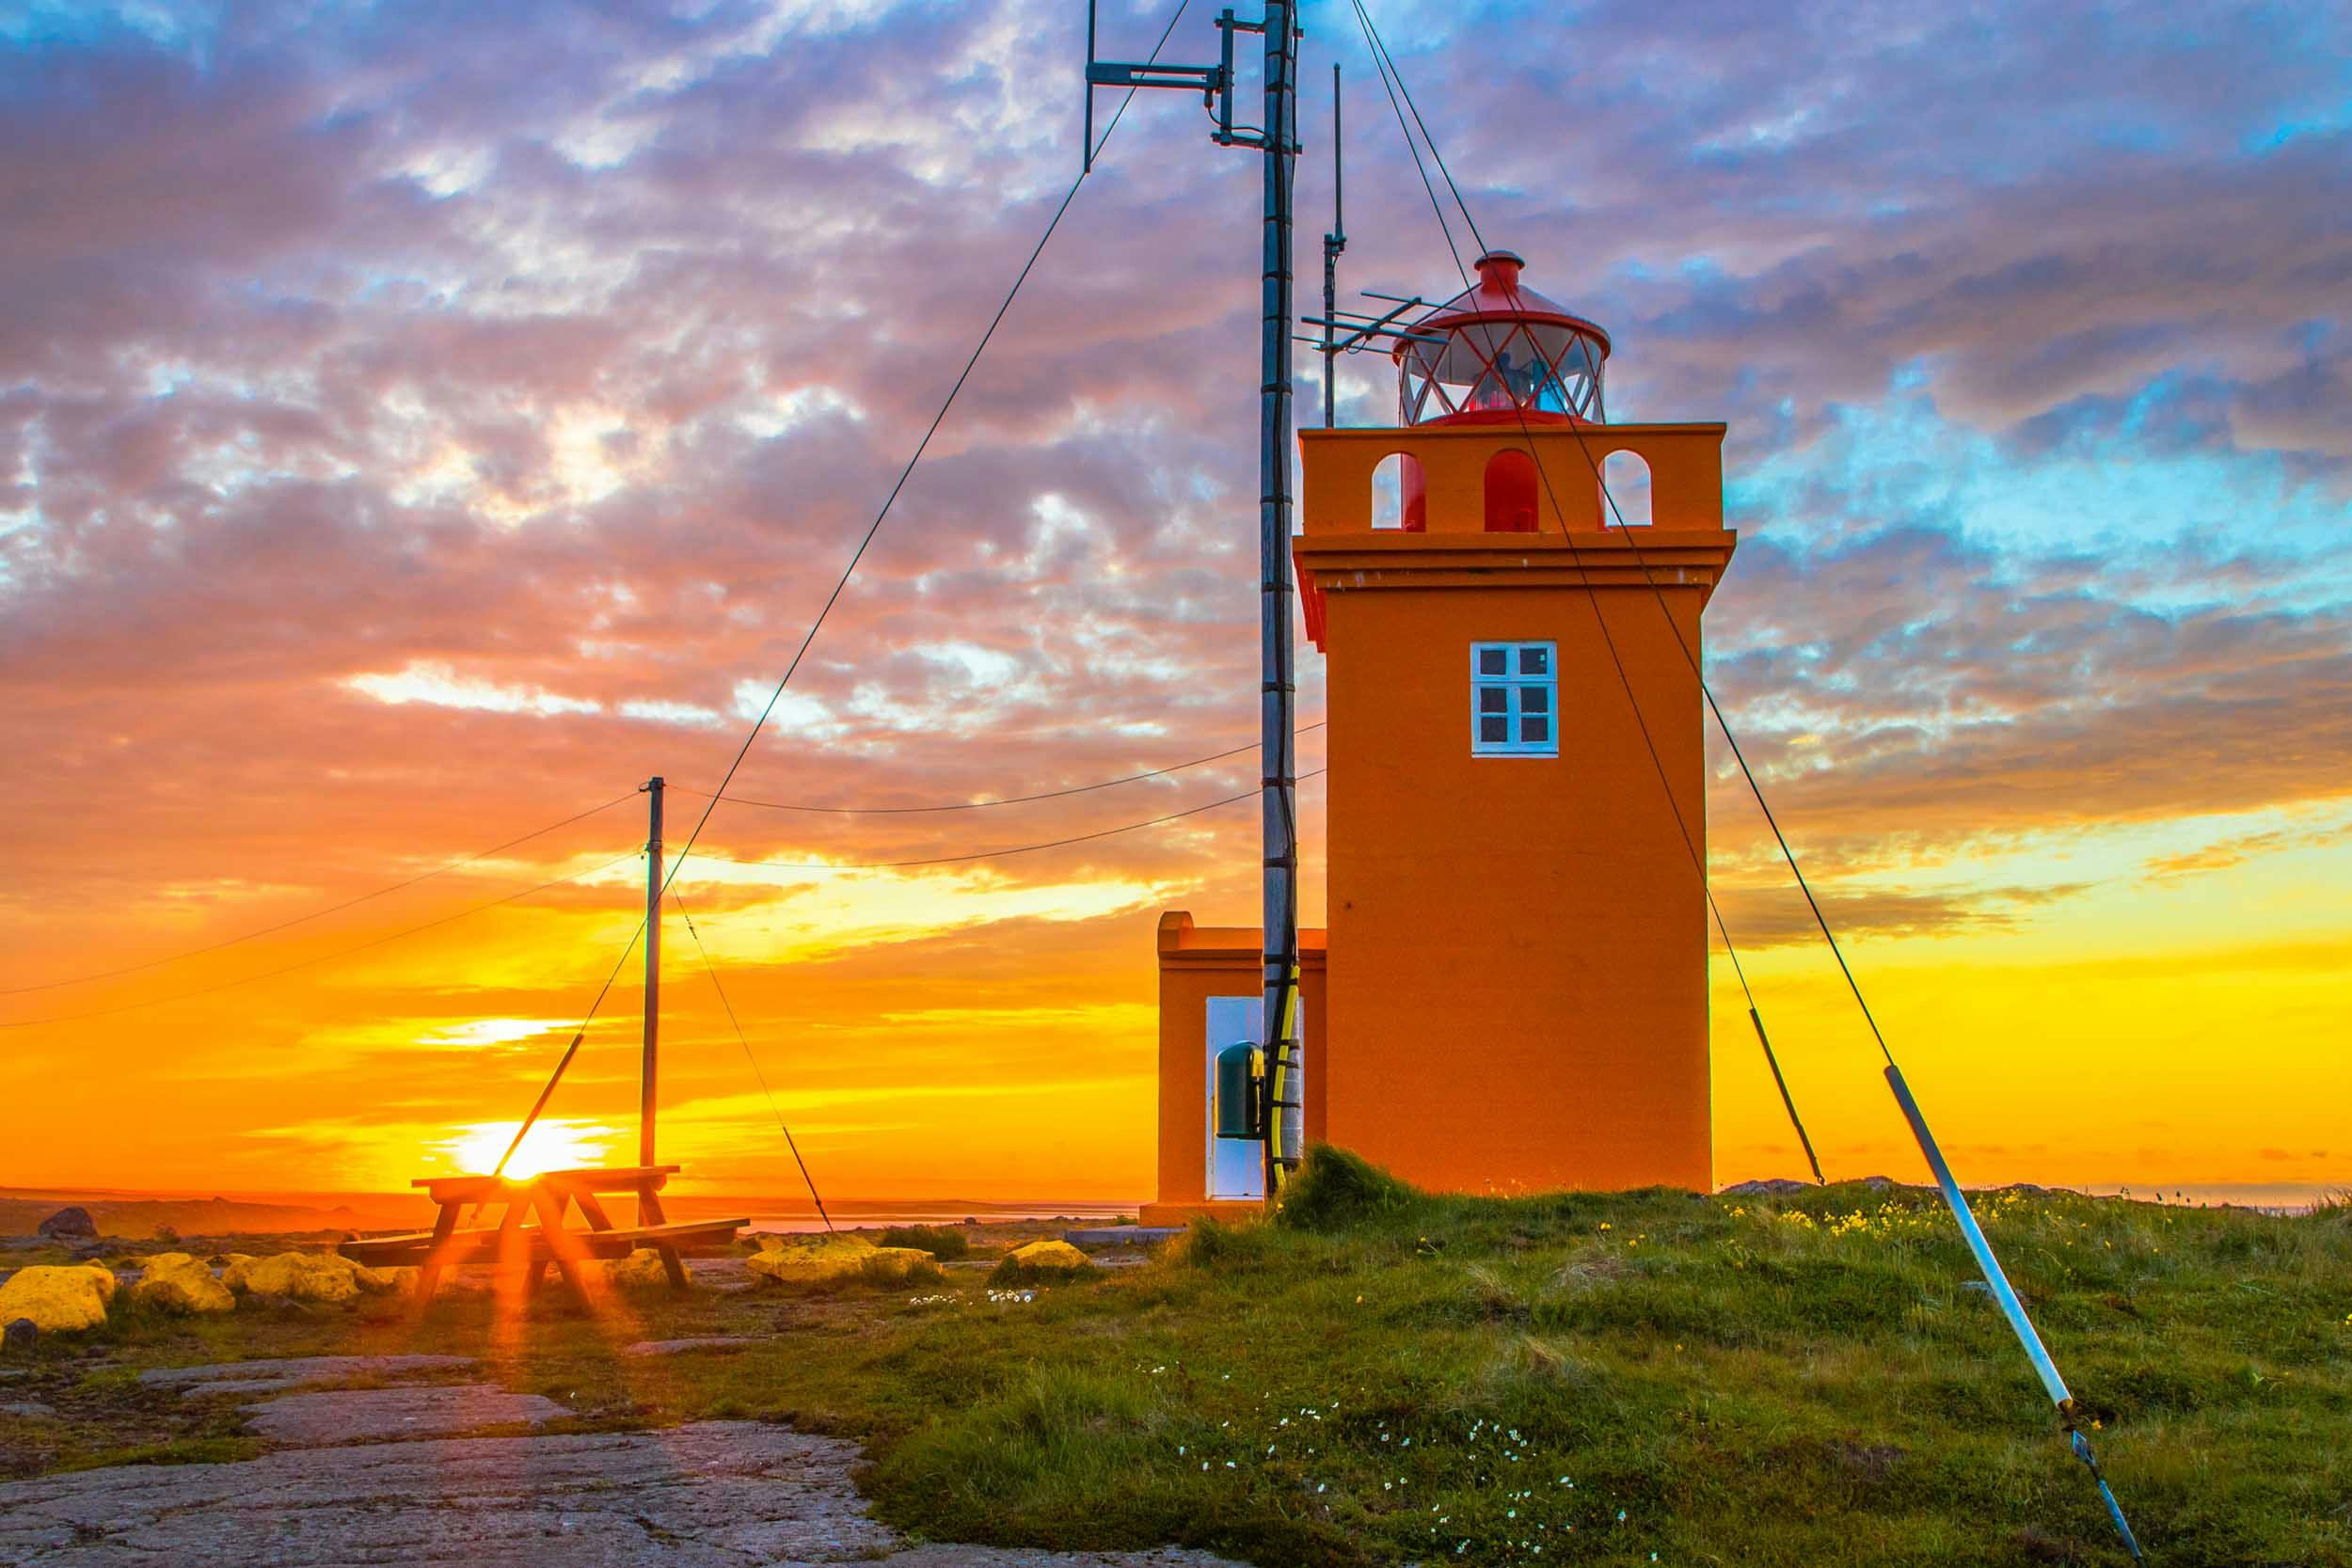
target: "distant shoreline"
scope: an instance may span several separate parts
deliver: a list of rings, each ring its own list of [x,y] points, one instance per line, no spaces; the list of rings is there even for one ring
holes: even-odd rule
[[[211,1194],[56,1184],[0,1187],[0,1236],[30,1234],[41,1219],[69,1205],[88,1209],[105,1233],[136,1237],[170,1230],[190,1235],[245,1233],[397,1230],[430,1224],[432,1208],[419,1194],[315,1191],[276,1192],[232,1189]],[[827,1210],[838,1228],[872,1228],[897,1225],[1072,1221],[1095,1224],[1136,1215],[1142,1199],[1066,1198],[1025,1201],[927,1197],[827,1200]],[[2052,1189],[2182,1207],[2234,1207],[2282,1214],[2299,1213],[2345,1194],[2346,1184],[2226,1182],[2183,1183],[2163,1188],[2112,1182],[2073,1185],[2049,1182]],[[730,1196],[685,1192],[667,1195],[673,1219],[747,1216],[752,1231],[790,1233],[822,1230],[827,1222],[807,1198],[775,1195]]]

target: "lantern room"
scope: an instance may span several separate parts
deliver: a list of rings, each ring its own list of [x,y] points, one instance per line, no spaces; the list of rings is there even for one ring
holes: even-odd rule
[[[1602,382],[1611,346],[1606,331],[1520,283],[1523,259],[1507,249],[1484,253],[1475,263],[1479,281],[1420,320],[1392,352],[1399,374],[1400,426],[1500,425],[1523,427],[1596,424],[1606,419]],[[1536,531],[1536,474],[1531,463],[1506,466],[1497,473],[1488,507],[1487,531]],[[1418,464],[1407,458],[1399,476],[1402,525],[1406,531],[1426,531],[1426,483]]]

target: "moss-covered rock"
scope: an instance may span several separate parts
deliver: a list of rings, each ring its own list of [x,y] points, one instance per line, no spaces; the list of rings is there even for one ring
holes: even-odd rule
[[[293,1300],[330,1304],[348,1303],[364,1291],[396,1288],[389,1272],[366,1269],[334,1253],[291,1251],[231,1264],[222,1282],[236,1292],[284,1296]]]
[[[1097,1268],[1091,1258],[1069,1243],[1057,1239],[1044,1239],[1025,1244],[1006,1255],[992,1273],[992,1279],[1000,1284],[1014,1284],[1078,1277],[1091,1273]]]
[[[80,1266],[93,1275],[93,1282],[103,1302],[111,1304],[121,1283],[112,1269],[101,1263],[89,1262]]]
[[[805,1288],[861,1281],[882,1284],[940,1279],[944,1274],[929,1253],[916,1248],[877,1247],[858,1235],[831,1235],[787,1238],[746,1260],[746,1269],[756,1277],[780,1286]]]
[[[375,1269],[361,1268],[359,1272],[378,1282],[363,1287],[368,1289],[413,1295],[421,1274],[421,1267],[414,1265],[401,1265],[387,1268]]]
[[[746,1261],[746,1268],[757,1277],[780,1284],[815,1283],[857,1274],[877,1249],[862,1237],[848,1235],[824,1235],[820,1236],[762,1237],[762,1251]]]
[[[174,1312],[192,1314],[226,1313],[234,1309],[235,1297],[212,1273],[208,1263],[183,1252],[170,1252],[145,1259],[139,1280],[131,1288],[134,1299]]]
[[[651,1248],[636,1248],[624,1259],[594,1261],[590,1265],[607,1285],[619,1289],[641,1289],[668,1286],[667,1274],[659,1252]],[[691,1282],[691,1271],[689,1267],[686,1272]]]
[[[85,1266],[33,1265],[18,1271],[0,1286],[0,1324],[27,1318],[43,1333],[82,1331],[102,1325],[106,1321],[106,1303],[111,1291],[103,1290],[94,1275],[101,1272]]]
[[[376,1268],[341,1259],[339,1255],[330,1255],[350,1267],[355,1284],[365,1293],[385,1293],[402,1289],[404,1277],[412,1286],[419,1271],[415,1266]]]

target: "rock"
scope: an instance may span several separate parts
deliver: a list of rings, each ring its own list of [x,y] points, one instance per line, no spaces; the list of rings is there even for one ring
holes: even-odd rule
[[[76,1206],[63,1209],[41,1221],[37,1227],[37,1233],[40,1236],[56,1240],[75,1240],[95,1239],[100,1233],[92,1217],[86,1209]]]
[[[106,1321],[106,1300],[112,1293],[97,1277],[102,1271],[82,1265],[61,1266],[37,1265],[18,1271],[0,1286],[0,1323],[28,1319],[40,1332],[77,1332],[99,1326]]]
[[[991,1277],[1008,1284],[1056,1278],[1067,1279],[1093,1272],[1095,1264],[1088,1255],[1067,1242],[1056,1239],[1042,1239],[1015,1249],[999,1261]]]
[[[415,1266],[379,1268],[351,1262],[352,1277],[361,1292],[373,1294],[389,1293],[400,1289],[404,1276],[412,1286],[420,1270]]]
[[[53,1406],[38,1402],[0,1402],[0,1416],[37,1419],[53,1418],[57,1414]]]
[[[185,1253],[167,1253],[147,1259],[139,1279],[131,1291],[135,1299],[173,1311],[193,1314],[225,1313],[234,1309],[237,1298],[215,1277],[206,1264]]]
[[[1184,1233],[1183,1227],[1125,1226],[1113,1227],[1072,1229],[1063,1234],[1062,1240],[1075,1246],[1135,1247],[1156,1246],[1171,1242]]]
[[[660,1255],[653,1248],[636,1248],[625,1259],[607,1260],[592,1260],[590,1265],[608,1286],[619,1289],[640,1289],[668,1286],[668,1278]],[[691,1282],[691,1268],[686,1270]]]
[[[664,1340],[637,1341],[622,1347],[622,1354],[633,1357],[650,1357],[699,1352],[721,1354],[738,1353],[759,1341],[752,1337],[705,1336]]]
[[[1222,1568],[1225,1560],[1177,1550],[1063,1554],[1032,1549],[909,1544],[869,1514],[852,1479],[861,1453],[855,1444],[753,1421],[701,1421],[655,1431],[399,1442],[280,1451],[239,1463],[116,1466],[0,1482],[0,1562],[102,1568],[148,1563],[400,1564],[402,1568],[478,1568],[531,1562],[568,1568],[714,1568],[717,1564],[867,1562],[881,1568]]]
[[[755,1276],[774,1284],[794,1287],[820,1286],[859,1281],[893,1285],[945,1277],[931,1254],[915,1248],[881,1248],[853,1234],[795,1237],[745,1260],[745,1268]]]
[[[877,1249],[861,1236],[846,1235],[762,1235],[760,1252],[745,1261],[748,1271],[778,1283],[830,1278],[857,1273]]]
[[[12,1354],[28,1354],[38,1340],[40,1330],[32,1319],[20,1317],[7,1322],[5,1329],[0,1331],[0,1347]]]
[[[349,1303],[364,1291],[388,1291],[397,1287],[392,1272],[365,1269],[336,1253],[291,1251],[230,1265],[222,1281],[232,1291],[290,1298],[294,1301],[331,1304]]]
[[[544,1396],[514,1393],[484,1384],[294,1393],[242,1408],[250,1418],[250,1432],[279,1442],[311,1446],[358,1441],[450,1436],[494,1427],[540,1425],[571,1416],[571,1411]]]
[[[239,1298],[242,1306],[246,1308],[275,1312],[307,1315],[313,1315],[321,1311],[318,1307],[285,1295],[260,1291],[248,1291]]]
[[[111,1268],[96,1263],[85,1263],[77,1266],[82,1268],[93,1275],[93,1283],[103,1302],[111,1304],[120,1284],[119,1279]]]
[[[863,1272],[869,1280],[892,1284],[943,1279],[946,1275],[931,1253],[910,1247],[877,1247]]]
[[[185,1398],[231,1393],[248,1395],[278,1392],[363,1378],[382,1378],[406,1374],[470,1371],[475,1364],[470,1356],[413,1354],[376,1355],[339,1355],[265,1359],[141,1370],[136,1382],[147,1387],[181,1388]]]
[[[1789,1196],[1814,1190],[1814,1183],[1789,1179],[1763,1179],[1744,1181],[1722,1188],[1717,1196],[1727,1197],[1774,1196]]]

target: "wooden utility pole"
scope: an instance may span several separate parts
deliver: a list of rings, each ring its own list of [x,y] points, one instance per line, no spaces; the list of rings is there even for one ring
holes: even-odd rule
[[[660,900],[663,882],[663,777],[654,775],[643,788],[649,798],[644,994],[639,1165],[650,1166],[656,1164],[661,914]],[[640,1223],[650,1223],[641,1212]]]

